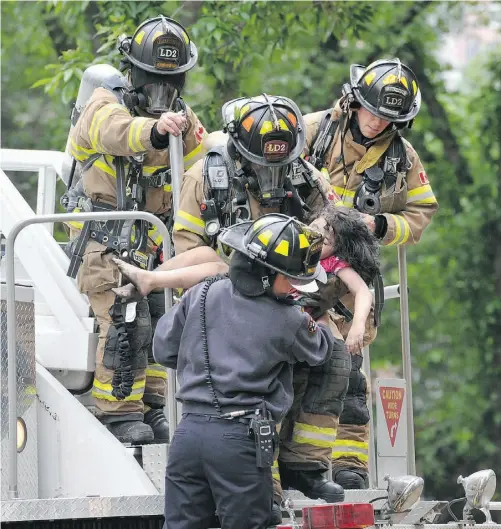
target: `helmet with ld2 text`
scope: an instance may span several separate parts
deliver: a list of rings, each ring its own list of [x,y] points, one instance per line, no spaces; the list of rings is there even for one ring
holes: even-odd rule
[[[398,124],[410,123],[420,110],[421,102],[421,94],[416,76],[410,68],[396,59],[382,59],[374,62],[367,67],[356,64],[350,66],[350,82],[353,95],[356,101],[363,107],[374,115],[382,119]]]
[[[285,97],[263,94],[256,97],[235,99],[224,104],[222,109],[224,130],[229,135],[228,150],[231,157],[240,161],[244,170],[249,177],[249,189],[263,205],[267,202],[274,201],[280,202],[285,195],[284,188],[285,180],[291,169],[291,163],[301,155],[306,143],[304,122],[300,110],[293,101]],[[266,207],[272,207],[277,204],[268,203]]]
[[[136,30],[132,37],[120,36],[118,42],[118,48],[124,57],[121,63],[121,70],[130,69],[130,81],[142,100],[138,106],[151,114],[156,115],[172,108],[176,98],[180,95],[185,83],[185,73],[194,67],[197,61],[198,55],[196,46],[190,39],[184,27],[174,20],[160,15],[142,23]]]

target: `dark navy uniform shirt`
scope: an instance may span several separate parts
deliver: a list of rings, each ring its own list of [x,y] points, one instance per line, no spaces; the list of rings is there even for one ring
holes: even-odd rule
[[[281,421],[293,402],[292,369],[295,362],[304,362],[312,366],[321,364],[330,359],[334,338],[328,327],[322,324],[316,324],[307,313],[301,312],[298,307],[281,303],[265,295],[254,297],[246,297],[236,290],[228,278],[212,283],[206,299],[206,325],[211,374],[214,387],[223,412],[256,408],[264,400],[275,421]],[[200,283],[186,292],[180,302],[159,320],[153,340],[153,352],[155,361],[167,367],[177,369],[179,388],[175,398],[182,401],[184,412],[218,414],[212,404],[213,398],[206,379],[201,323],[201,296],[205,283]]]

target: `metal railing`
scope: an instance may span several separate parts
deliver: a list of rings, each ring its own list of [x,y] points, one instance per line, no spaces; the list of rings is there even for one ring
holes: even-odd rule
[[[54,151],[43,151],[8,149],[0,149],[0,165],[3,170],[8,171],[19,171],[38,172],[37,189],[36,215],[51,214],[55,212],[56,198],[56,189],[57,179],[61,177],[64,156],[64,152]],[[46,229],[52,234],[53,232],[53,223],[46,223]]]
[[[399,284],[389,286],[384,288],[385,300],[399,298],[400,306],[403,377],[406,383],[407,391],[407,472],[412,475],[416,473],[412,394],[412,367],[410,347],[410,337],[409,314],[406,251],[405,247],[399,246],[398,254]],[[369,394],[367,405],[371,416],[369,446],[369,488],[376,488],[377,482],[377,473],[375,451],[375,439],[372,394],[372,390]],[[363,349],[363,367],[368,379],[371,380],[370,348],[368,346]]]
[[[8,365],[8,403],[9,425],[9,462],[8,489],[9,497],[18,498],[17,438],[17,386],[16,327],[15,284],[15,256],[14,252],[16,239],[20,232],[28,226],[35,224],[74,221],[88,221],[95,220],[99,221],[120,220],[143,220],[152,224],[158,229],[164,245],[164,255],[170,255],[171,246],[168,230],[161,220],[151,213],[137,211],[113,212],[100,213],[96,212],[43,215],[23,220],[13,226],[7,237],[5,249],[6,269],[7,331]],[[177,410],[175,402],[175,370],[169,370],[168,399],[168,405],[169,419],[173,424],[177,424]],[[172,289],[164,289],[165,295],[165,311],[172,307]]]
[[[408,473],[414,476],[416,472],[415,455],[413,409],[412,376],[412,363],[410,347],[410,327],[408,297],[407,271],[406,250],[404,246],[398,246],[398,261],[400,292],[400,305],[401,327],[403,377],[406,383],[406,389],[407,395],[406,399],[407,417],[407,461]]]

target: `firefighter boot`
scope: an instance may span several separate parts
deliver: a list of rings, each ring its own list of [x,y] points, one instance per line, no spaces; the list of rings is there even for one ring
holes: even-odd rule
[[[149,409],[144,415],[144,423],[150,426],[153,431],[154,435],[154,442],[159,443],[167,443],[169,440],[169,425],[164,413],[162,409]]]
[[[340,485],[327,479],[324,475],[324,471],[320,469],[316,470],[293,470],[281,465],[280,470],[281,482],[283,488],[292,488],[298,490],[311,499],[323,499],[328,503],[344,502],[344,490]]]
[[[138,420],[123,421],[110,423],[106,425],[109,431],[122,443],[141,444],[149,443],[153,441],[154,435],[151,427]]]
[[[342,486],[345,489],[368,489],[368,475],[366,471],[362,469],[358,468],[348,468],[336,471],[334,477],[335,482]]]
[[[269,522],[269,525],[272,526],[278,525],[282,523],[282,515],[280,506],[276,503],[274,502],[273,504]]]

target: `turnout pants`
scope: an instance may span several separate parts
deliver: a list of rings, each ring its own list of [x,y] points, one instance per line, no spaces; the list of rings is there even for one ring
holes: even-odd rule
[[[347,394],[344,401],[343,411],[340,417],[336,441],[332,451],[333,477],[341,470],[358,469],[368,472],[368,454],[370,434],[370,416],[367,403],[370,390],[370,381],[361,368],[362,364],[362,359],[360,355],[353,355],[352,360],[352,367]],[[371,344],[377,336],[377,330],[373,324],[373,313],[371,309],[364,337],[364,347]],[[334,319],[343,337],[346,338],[352,324],[346,322],[342,316],[336,315]],[[349,295],[342,300],[353,311],[353,296]]]
[[[345,349],[334,348],[333,355],[337,355],[336,364],[337,368],[334,373],[326,374],[317,374],[318,368],[311,368],[301,364],[295,367],[293,380],[294,392],[294,399],[293,404],[281,426],[280,437],[279,462],[289,468],[297,470],[328,470],[338,430],[339,416],[342,409],[343,399],[347,391],[350,368],[350,355]],[[320,407],[322,413],[314,413],[313,410],[305,411],[305,396],[307,392],[315,393],[319,391],[319,378],[329,377],[327,394],[323,398],[329,402]],[[278,504],[281,496],[278,464],[273,468],[275,500]],[[335,337],[341,340],[341,335],[331,318],[330,327]]]
[[[115,295],[110,289],[117,286],[119,277],[118,269],[111,260],[112,254],[104,254],[105,247],[94,241],[89,241],[78,276],[78,284],[81,291],[87,295],[99,327],[99,338],[96,354],[96,366],[92,390],[97,416],[105,423],[127,420],[143,420],[144,412],[151,408],[163,408],[165,401],[167,374],[165,368],[154,362],[151,350],[152,331],[163,311],[163,294],[153,294],[137,303],[136,308],[136,323],[134,332],[129,341],[132,352],[132,365],[134,376],[134,381],[131,394],[123,400],[117,400],[112,394],[112,382],[114,370],[119,364],[118,346],[114,326],[109,312],[115,301]]]
[[[206,415],[185,414],[177,427],[170,447],[165,482],[165,522],[164,529],[207,529],[213,526],[213,518],[216,511],[220,521],[220,529],[263,529],[267,527],[271,514],[273,495],[271,468],[257,468],[255,442],[248,434],[248,424]]]
[[[352,371],[350,375],[350,382],[339,424],[337,438],[332,451],[333,477],[339,471],[354,468],[368,472],[368,455],[370,432],[370,418],[367,403],[370,390],[370,382],[360,367],[361,363],[361,357],[357,355],[352,358]]]

